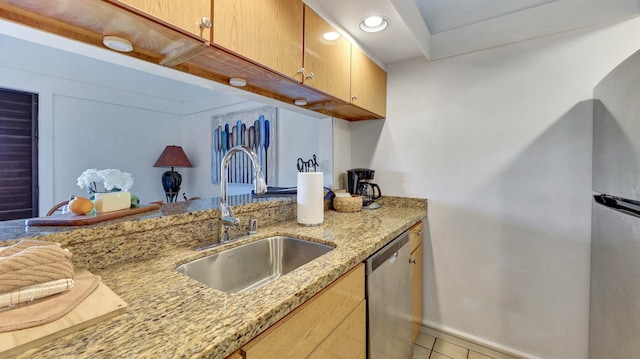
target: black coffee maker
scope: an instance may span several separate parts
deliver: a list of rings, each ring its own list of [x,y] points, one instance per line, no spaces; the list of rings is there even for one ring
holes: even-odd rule
[[[375,171],[371,169],[361,168],[357,168],[348,170],[347,169],[348,191],[352,194],[363,196],[363,207],[371,209],[380,207],[375,201],[375,200],[381,197],[381,192],[379,187],[377,184],[370,182],[374,179]]]

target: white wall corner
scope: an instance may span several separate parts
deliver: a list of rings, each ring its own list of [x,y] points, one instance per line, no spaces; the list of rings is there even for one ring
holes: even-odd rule
[[[333,189],[346,189],[347,185],[346,180],[346,171],[352,168],[351,159],[352,150],[351,145],[351,132],[352,124],[348,121],[337,118],[333,118]]]
[[[407,27],[410,31],[417,43],[420,49],[428,60],[432,60],[431,39],[431,34],[428,28],[420,14],[420,12],[414,0],[391,0],[393,5]]]

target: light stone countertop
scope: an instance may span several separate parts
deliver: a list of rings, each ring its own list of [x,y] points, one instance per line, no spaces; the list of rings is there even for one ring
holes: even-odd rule
[[[21,354],[20,358],[223,358],[229,355],[290,312],[427,215],[427,200],[383,196],[380,209],[349,213],[326,211],[323,226],[304,228],[291,219],[261,228],[257,234],[209,251],[199,252],[188,246],[162,246],[162,250],[152,258],[119,263],[100,269],[90,269],[93,273],[101,276],[106,285],[128,303],[128,311],[122,315],[53,341]],[[196,258],[272,235],[290,235],[333,245],[335,249],[260,288],[243,293],[229,294],[212,289],[176,271],[176,266]],[[177,225],[172,231],[181,231]]]

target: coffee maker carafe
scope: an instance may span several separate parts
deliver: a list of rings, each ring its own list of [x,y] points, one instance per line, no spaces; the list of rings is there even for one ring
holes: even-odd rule
[[[363,197],[363,204],[364,208],[372,209],[380,206],[374,201],[382,196],[379,186],[376,184],[371,182],[375,176],[375,171],[371,169],[361,168],[347,170],[348,189],[351,194],[359,195]]]

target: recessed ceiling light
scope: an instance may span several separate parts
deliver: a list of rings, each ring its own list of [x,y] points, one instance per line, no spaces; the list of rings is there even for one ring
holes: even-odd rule
[[[378,32],[383,30],[387,27],[389,23],[388,19],[382,16],[370,16],[360,21],[360,30],[367,32]]]
[[[326,32],[323,34],[323,38],[328,41],[334,41],[341,37],[339,33],[334,31],[329,31],[331,32]]]
[[[126,39],[116,36],[103,36],[103,44],[107,47],[113,50],[121,52],[131,52],[133,49],[132,43]]]
[[[246,86],[246,80],[242,78],[230,78],[229,83],[231,85],[237,87],[242,87]]]

